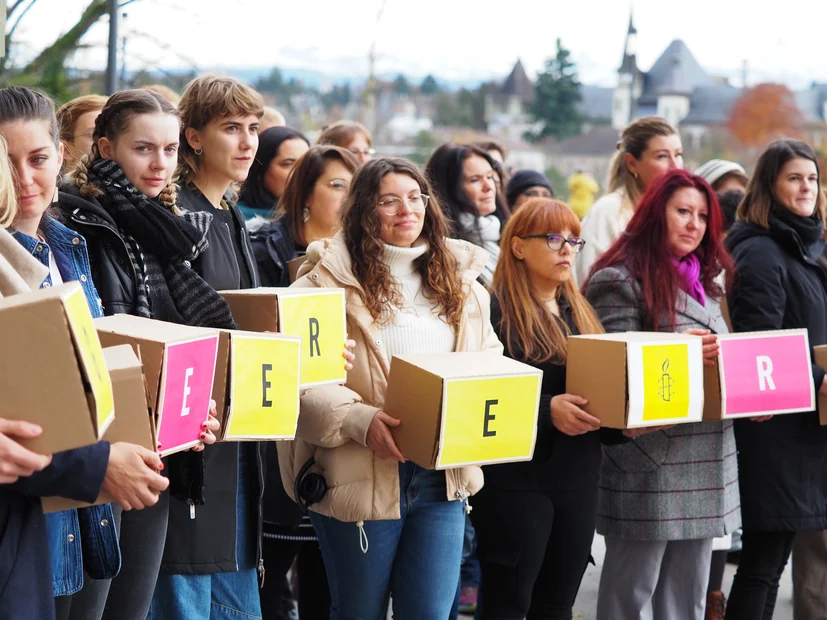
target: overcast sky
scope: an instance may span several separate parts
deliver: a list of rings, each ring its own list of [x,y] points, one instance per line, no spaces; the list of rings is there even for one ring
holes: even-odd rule
[[[193,63],[199,67],[289,67],[321,70],[334,76],[366,73],[368,51],[375,36],[378,71],[422,76],[429,73],[452,79],[504,77],[519,57],[532,77],[554,51],[557,36],[572,52],[583,82],[613,86],[623,49],[630,8],[628,0],[385,0],[385,10],[377,27],[376,18],[382,0],[230,0],[137,0],[124,9],[129,14],[122,29],[127,35],[127,69],[182,67]],[[638,62],[646,71],[673,38],[682,38],[709,73],[727,76],[740,86],[742,62],[748,60],[748,82],[780,81],[800,89],[813,80],[827,81],[827,3],[823,0],[792,0],[762,4],[749,0],[701,0],[673,4],[660,0],[635,0],[634,18],[638,33]],[[22,58],[42,47],[74,23],[89,0],[36,0],[17,32]],[[108,27],[104,20],[84,40],[92,47],[75,55],[72,65],[84,68],[103,68]],[[756,9],[757,3],[772,10]]]

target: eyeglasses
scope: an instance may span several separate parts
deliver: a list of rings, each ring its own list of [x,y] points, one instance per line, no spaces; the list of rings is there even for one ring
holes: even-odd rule
[[[412,212],[419,213],[425,212],[430,196],[423,194],[416,194],[405,201],[398,197],[389,197],[377,203],[378,208],[385,214],[389,216],[396,216],[402,209],[406,203]]]
[[[548,248],[554,251],[561,251],[565,243],[569,244],[573,253],[578,253],[582,250],[586,243],[586,241],[577,237],[567,239],[561,235],[550,233],[547,234],[531,235],[519,237],[523,239],[530,239],[534,238],[541,239],[546,239]]]
[[[349,150],[351,153],[357,156],[372,156],[376,153],[375,149],[371,148],[362,149],[354,148]]]

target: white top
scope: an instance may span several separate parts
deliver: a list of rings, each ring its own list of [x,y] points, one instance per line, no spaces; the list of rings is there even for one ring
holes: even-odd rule
[[[423,243],[410,248],[402,248],[386,245],[383,259],[397,283],[404,299],[404,305],[402,309],[394,308],[392,320],[379,326],[380,337],[389,358],[394,355],[450,353],[454,351],[456,344],[456,335],[452,327],[438,316],[438,312],[433,303],[422,294],[422,280],[414,268],[414,261],[425,253],[427,245]]]
[[[603,196],[593,205],[581,223],[581,238],[585,240],[586,244],[582,251],[576,256],[574,275],[578,285],[582,286],[595,262],[616,240],[626,228],[634,213],[632,209],[624,199],[624,194],[619,190]]]
[[[54,257],[54,252],[50,250],[49,255],[49,268],[52,286],[56,286],[64,283],[57,264]]]

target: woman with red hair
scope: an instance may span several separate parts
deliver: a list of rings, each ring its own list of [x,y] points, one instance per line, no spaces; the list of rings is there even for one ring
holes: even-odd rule
[[[668,618],[703,620],[713,538],[735,531],[740,524],[735,445],[731,420],[623,431],[633,442],[605,447],[601,467],[597,530],[605,537],[607,550],[599,588],[597,618],[601,620]],[[644,194],[625,232],[595,264],[584,290],[607,332],[645,331],[680,332],[703,336],[705,363],[713,364],[719,350],[715,334],[727,332],[718,303],[724,292],[714,279],[732,263],[722,244],[722,217],[716,195],[702,178],[681,170],[672,170],[653,182]]]

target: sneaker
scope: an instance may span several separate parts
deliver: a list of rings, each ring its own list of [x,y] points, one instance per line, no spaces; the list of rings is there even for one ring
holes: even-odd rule
[[[707,597],[705,620],[724,620],[725,614],[726,600],[724,594],[720,591],[716,591],[714,592],[710,592]]]
[[[460,593],[460,597],[458,611],[462,614],[471,614],[475,612],[477,607],[478,591],[478,587],[468,586],[462,586]]]

